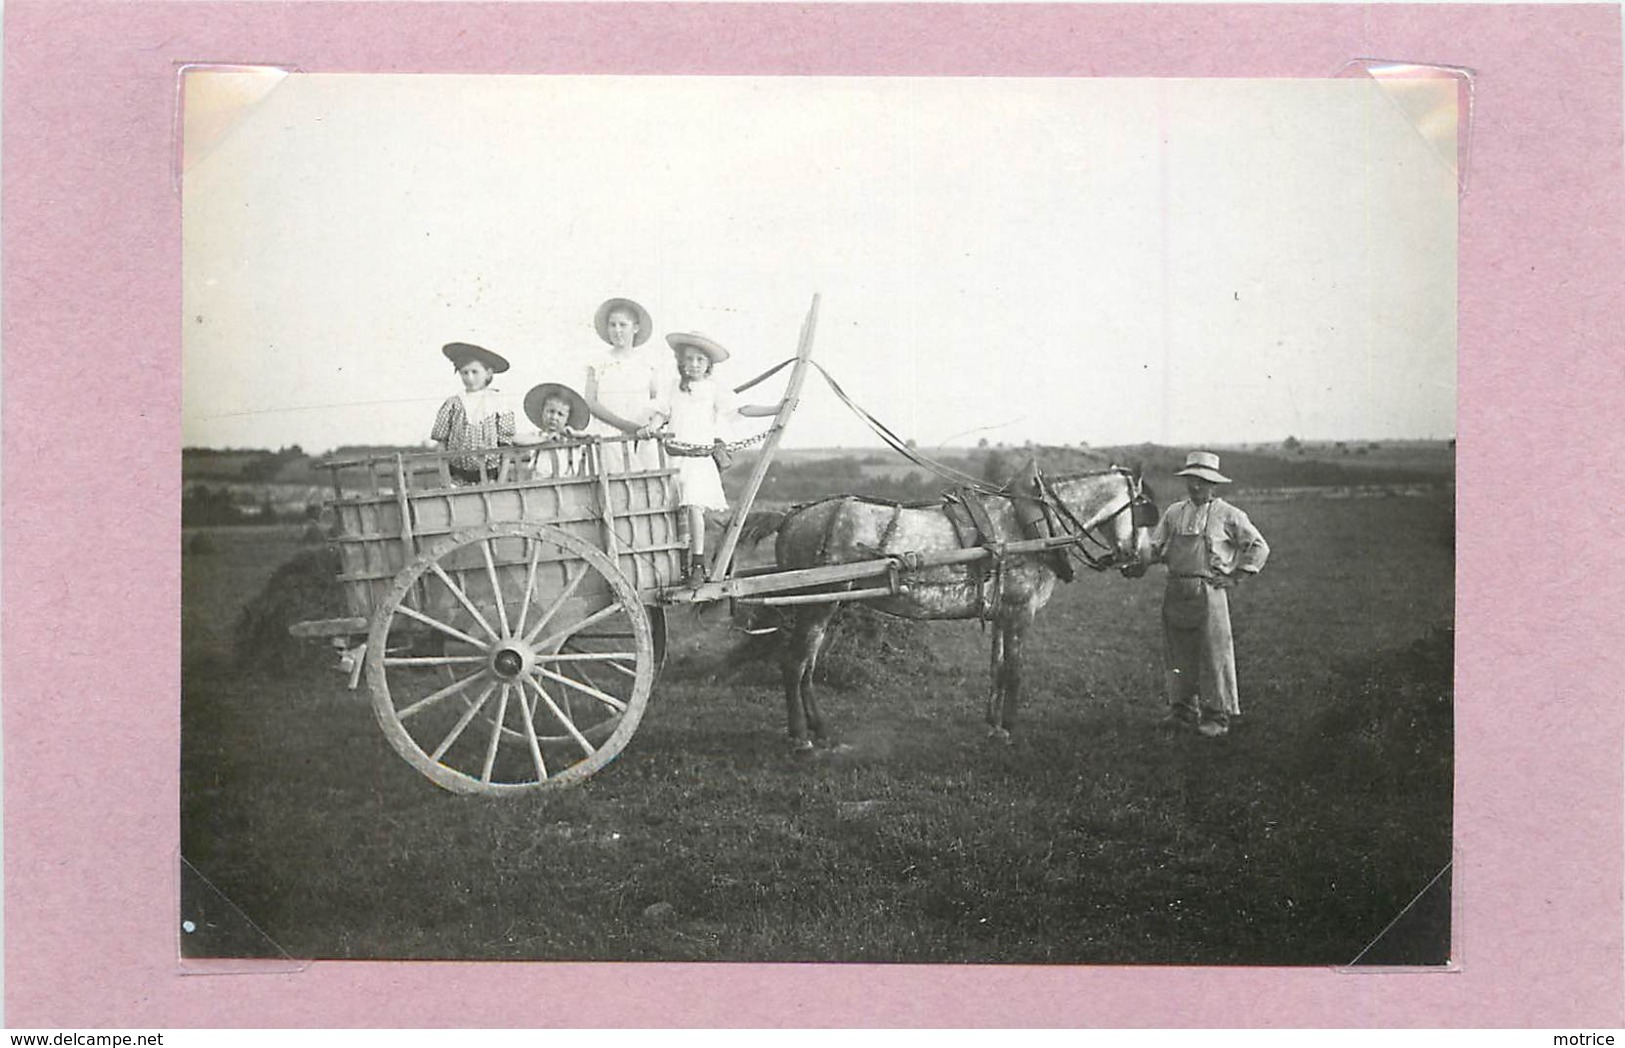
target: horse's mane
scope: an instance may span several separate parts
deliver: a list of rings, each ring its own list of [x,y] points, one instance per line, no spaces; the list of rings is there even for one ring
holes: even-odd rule
[[[1048,479],[1052,482],[1062,482],[1112,474],[1120,474],[1131,475],[1131,472],[1124,467],[1114,465],[1104,469],[1075,471],[1050,475]]]
[[[1131,477],[1135,471],[1123,466],[1115,464],[1104,469],[1076,471],[1052,475],[1048,479],[1051,484],[1102,476],[1115,473]],[[1141,474],[1140,490],[1144,497],[1156,505],[1156,496],[1152,486]]]

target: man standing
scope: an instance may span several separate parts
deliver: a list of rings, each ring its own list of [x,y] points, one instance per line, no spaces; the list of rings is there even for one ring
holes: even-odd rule
[[[1231,482],[1219,471],[1220,457],[1207,451],[1191,452],[1178,476],[1184,477],[1189,498],[1169,506],[1151,537],[1152,561],[1166,561],[1168,573],[1163,609],[1163,629],[1170,722],[1194,726],[1206,738],[1227,734],[1230,718],[1240,714],[1234,653],[1227,593],[1263,569],[1270,547],[1243,511],[1214,496],[1215,486]]]

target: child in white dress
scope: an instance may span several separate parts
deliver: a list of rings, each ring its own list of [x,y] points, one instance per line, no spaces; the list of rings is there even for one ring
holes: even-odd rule
[[[654,426],[664,425],[675,443],[705,448],[725,439],[737,417],[769,417],[778,414],[780,405],[739,405],[733,391],[712,376],[715,365],[729,358],[727,350],[705,336],[692,333],[679,333],[666,336],[676,358],[679,379],[667,388]],[[717,464],[709,454],[672,456],[677,472],[679,498],[688,530],[689,549],[684,572],[686,584],[694,584],[704,579],[705,511],[725,511],[728,507]]]
[[[584,398],[595,421],[592,431],[599,436],[632,436],[649,427],[660,392],[660,371],[648,352],[637,349],[648,339],[653,327],[650,315],[641,305],[627,298],[611,298],[601,304],[594,318],[598,334],[611,348],[588,368]],[[610,444],[602,448],[604,469],[613,473],[658,469],[659,465],[658,447],[652,439]]]
[[[463,386],[463,392],[446,400],[439,409],[430,436],[441,448],[451,451],[475,451],[514,444],[515,416],[511,403],[493,384],[494,376],[508,370],[509,363],[498,354],[473,344],[454,342],[444,346],[442,352],[451,360]],[[479,483],[482,479],[497,480],[502,458],[496,455],[468,455],[451,458],[447,465],[454,483]]]

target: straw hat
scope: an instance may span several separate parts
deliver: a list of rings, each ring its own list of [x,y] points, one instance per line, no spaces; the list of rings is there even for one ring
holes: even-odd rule
[[[1202,451],[1193,451],[1188,454],[1184,467],[1175,476],[1193,476],[1218,484],[1231,483],[1230,479],[1219,472],[1220,460],[1218,454]]]
[[[610,343],[607,324],[610,313],[618,309],[629,311],[635,316],[638,327],[633,339],[633,346],[644,344],[652,332],[652,320],[647,310],[635,301],[618,297],[608,299],[598,307],[595,317],[595,327],[601,339]]]
[[[726,349],[705,336],[697,333],[673,333],[666,336],[668,343],[675,352],[683,348],[695,348],[706,354],[714,365],[725,361],[730,355]]]
[[[569,407],[568,427],[575,430],[585,429],[590,417],[589,407],[583,397],[570,387],[559,383],[545,382],[534,387],[525,394],[523,405],[525,414],[538,429],[542,428],[542,409],[549,399],[563,399]]]
[[[452,342],[443,346],[443,354],[452,361],[455,367],[460,369],[471,361],[477,360],[485,364],[492,373],[502,373],[509,369],[509,362],[498,354],[475,344],[460,342]]]

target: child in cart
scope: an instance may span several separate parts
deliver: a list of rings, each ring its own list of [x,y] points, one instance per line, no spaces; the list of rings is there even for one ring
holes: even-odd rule
[[[705,517],[706,511],[725,512],[728,506],[721,482],[721,471],[712,449],[721,446],[736,417],[770,417],[777,414],[781,405],[738,405],[734,392],[712,376],[713,368],[730,357],[727,350],[707,337],[694,333],[676,333],[666,336],[676,358],[678,377],[665,391],[654,420],[641,433],[646,435],[664,427],[677,472],[679,500],[688,532],[688,550],[683,562],[684,584],[692,585],[704,580]]]
[[[593,318],[596,331],[609,348],[588,366],[584,395],[594,420],[593,434],[605,438],[646,434],[659,393],[660,369],[648,350],[640,349],[654,330],[648,310],[634,300],[616,297],[604,301]],[[615,441],[600,449],[605,470],[615,473],[653,470],[659,467],[658,450],[651,440]]]
[[[570,387],[560,383],[547,382],[537,385],[526,394],[523,405],[526,416],[537,428],[537,434],[523,442],[539,444],[530,465],[531,476],[536,479],[575,476],[584,470],[582,439],[591,417],[589,408],[584,398]]]
[[[515,415],[506,397],[493,384],[495,375],[508,371],[509,362],[498,354],[472,343],[454,342],[444,346],[442,352],[451,361],[463,387],[462,391],[443,402],[432,425],[431,438],[440,448],[454,452],[471,452],[512,445],[515,438]],[[454,457],[447,463],[453,483],[467,484],[497,479],[501,466],[501,456],[472,454]]]

